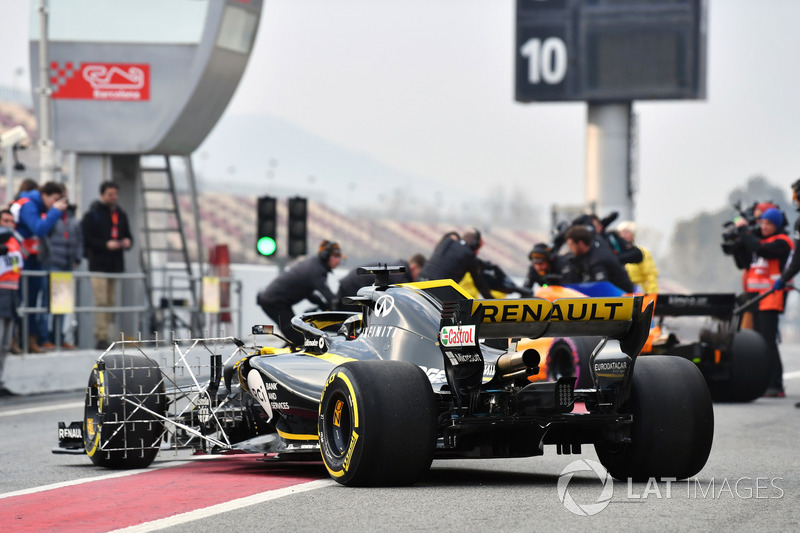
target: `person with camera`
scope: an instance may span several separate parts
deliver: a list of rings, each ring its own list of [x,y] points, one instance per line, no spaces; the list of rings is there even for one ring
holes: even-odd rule
[[[740,201],[732,205],[740,215],[724,224],[725,230],[722,235],[722,242],[721,247],[724,254],[732,257],[737,268],[741,270],[747,270],[751,264],[752,254],[742,242],[742,237],[748,233],[760,236],[760,226],[759,221],[762,213],[771,208],[778,208],[775,204],[768,202],[755,202],[748,208],[743,208]]]
[[[268,286],[257,295],[257,303],[278,327],[285,338],[294,346],[303,346],[304,335],[291,326],[291,320],[295,315],[293,306],[306,298],[322,310],[332,310],[335,306],[335,296],[327,284],[327,275],[341,263],[342,255],[339,244],[333,241],[323,240],[320,244],[317,254],[297,261],[273,280]]]
[[[746,228],[741,238],[744,248],[751,254],[752,260],[744,275],[745,293],[763,295],[753,312],[754,329],[759,332],[768,345],[768,356],[771,368],[771,378],[765,396],[770,397],[785,397],[782,378],[782,365],[777,340],[780,316],[784,310],[787,289],[782,288],[772,291],[774,284],[781,279],[781,273],[794,247],[793,242],[784,231],[785,217],[779,209],[773,207],[766,209],[759,217],[759,233],[748,228],[748,222],[743,218],[734,222],[738,228]]]
[[[78,267],[83,258],[83,234],[80,222],[76,216],[76,205],[70,203],[52,230],[45,239],[46,245],[46,253],[42,253],[40,259],[45,270],[60,272],[69,272]],[[48,349],[56,348],[56,342],[60,348],[68,350],[76,349],[75,345],[67,341],[63,336],[63,326],[65,315],[43,313],[39,315],[38,338],[39,345]],[[49,284],[46,277],[42,293],[42,302],[48,302],[50,294]],[[63,196],[67,198],[68,194],[65,187]]]
[[[21,192],[19,198],[12,203],[9,209],[13,214],[16,226],[16,230],[22,238],[22,252],[25,259],[24,271],[39,272],[43,268],[39,256],[41,240],[47,236],[67,209],[68,203],[64,195],[64,188],[62,184],[55,182],[47,182],[37,189]],[[30,276],[23,282],[27,284],[27,300],[24,305],[30,308],[37,308],[38,300],[45,278],[40,276]],[[41,353],[46,351],[39,346],[38,317],[31,313],[28,317],[28,350],[32,353]]]
[[[483,243],[480,231],[472,227],[461,236],[455,232],[446,233],[436,246],[430,257],[421,270],[419,277],[420,281],[444,279],[451,279],[457,283],[469,272],[479,293],[485,298],[489,299],[493,298],[490,286],[483,276],[481,263],[476,256]]]

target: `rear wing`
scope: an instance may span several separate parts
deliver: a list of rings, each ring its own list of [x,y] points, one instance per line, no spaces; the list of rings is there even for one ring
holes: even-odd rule
[[[732,318],[736,304],[736,295],[732,293],[686,294],[662,294],[657,294],[657,304],[654,312],[655,316],[710,316],[722,319]]]
[[[623,352],[633,357],[638,355],[648,336],[653,310],[652,301],[643,309],[643,296],[629,296],[628,297],[564,298],[551,302],[542,298],[486,300],[464,300],[445,303],[442,313],[440,340],[441,344],[461,344],[473,334],[475,344],[480,339],[516,338],[525,337],[530,338],[564,336],[602,336],[619,340]]]

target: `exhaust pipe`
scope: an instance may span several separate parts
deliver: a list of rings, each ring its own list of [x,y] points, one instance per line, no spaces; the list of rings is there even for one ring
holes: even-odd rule
[[[502,380],[507,380],[519,377],[525,377],[536,374],[540,371],[538,366],[541,360],[539,352],[534,349],[527,349],[521,352],[506,353],[499,357],[496,363],[497,373],[498,377]]]

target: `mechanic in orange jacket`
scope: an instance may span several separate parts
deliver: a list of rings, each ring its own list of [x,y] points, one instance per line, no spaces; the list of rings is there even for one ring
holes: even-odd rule
[[[771,290],[775,282],[780,279],[781,273],[794,247],[791,238],[784,232],[785,218],[782,212],[776,208],[769,208],[760,216],[760,238],[748,230],[744,235],[742,241],[747,250],[753,254],[753,260],[745,274],[745,292],[763,294]],[[768,353],[772,368],[770,382],[765,395],[769,397],[785,397],[782,379],[782,365],[777,340],[780,314],[785,310],[786,289],[779,289],[761,299],[754,314],[754,329],[760,333],[768,345]],[[737,226],[747,224],[737,220]]]

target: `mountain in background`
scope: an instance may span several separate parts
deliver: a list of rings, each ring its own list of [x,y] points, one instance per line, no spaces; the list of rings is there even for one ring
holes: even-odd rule
[[[369,155],[337,144],[275,117],[263,115],[228,115],[214,129],[193,156],[193,163],[202,191],[222,190],[256,195],[305,196],[352,215],[378,216],[401,220],[416,220],[430,222],[447,222],[478,226],[511,225],[521,229],[542,230],[544,225],[541,220],[542,207],[535,204],[519,191],[504,191],[500,186],[490,197],[478,196],[470,189],[457,189],[433,176],[420,176],[406,173],[381,162]]]

